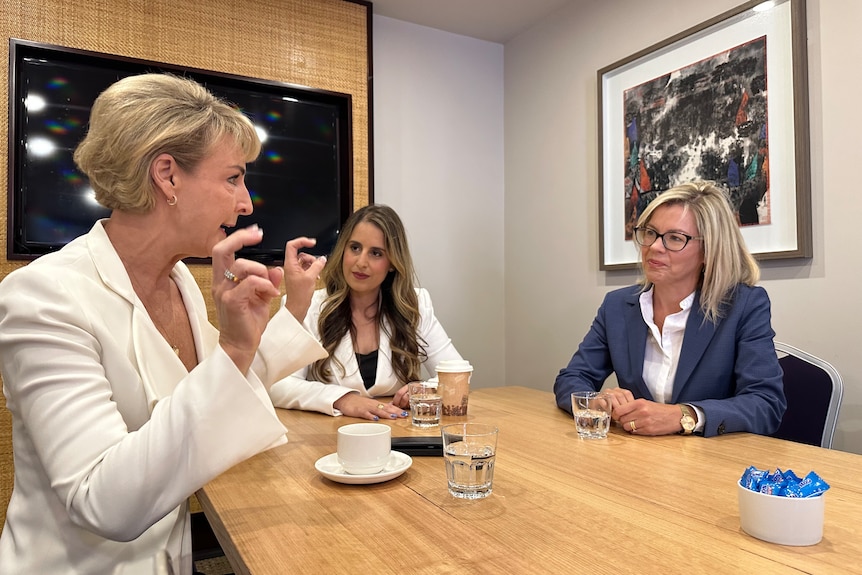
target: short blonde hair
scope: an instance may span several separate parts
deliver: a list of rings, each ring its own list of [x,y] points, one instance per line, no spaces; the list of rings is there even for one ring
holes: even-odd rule
[[[642,227],[649,223],[655,210],[664,205],[682,205],[694,215],[699,234],[702,238],[700,249],[704,250],[704,266],[700,289],[700,307],[707,320],[714,323],[723,315],[722,307],[731,301],[737,284],[755,285],[760,277],[759,266],[747,248],[727,197],[724,192],[711,182],[696,181],[677,186],[662,193],[648,205],[638,220],[637,226]],[[640,264],[642,274],[640,282],[645,290],[651,287],[643,272],[643,263],[641,259]]]
[[[251,121],[238,110],[212,94],[198,82],[168,74],[143,74],[124,78],[107,88],[96,100],[91,110],[88,133],[74,153],[74,162],[88,176],[97,201],[106,208],[146,214],[156,204],[155,185],[150,176],[150,167],[154,159],[162,153],[170,154],[183,170],[192,171],[224,137],[231,137],[241,149],[248,163],[259,155],[261,144]]]

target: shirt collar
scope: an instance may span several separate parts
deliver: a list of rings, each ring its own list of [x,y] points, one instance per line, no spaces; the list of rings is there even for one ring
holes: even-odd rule
[[[650,289],[640,294],[639,301],[643,316],[649,325],[653,320],[653,292],[654,286],[651,286]],[[696,289],[678,304],[683,312],[690,309],[694,301],[696,293]]]

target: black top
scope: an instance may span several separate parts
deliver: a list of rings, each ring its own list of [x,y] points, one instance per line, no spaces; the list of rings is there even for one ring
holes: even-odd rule
[[[356,353],[358,363],[360,372],[365,388],[369,389],[375,384],[378,359],[378,350],[375,350],[367,354]]]

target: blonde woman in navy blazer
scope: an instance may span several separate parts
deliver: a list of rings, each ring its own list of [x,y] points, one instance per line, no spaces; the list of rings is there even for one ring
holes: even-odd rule
[[[315,293],[304,325],[321,343],[330,356],[304,368],[272,386],[270,396],[277,407],[318,411],[332,415],[345,415],[370,419],[407,417],[406,383],[422,378],[422,369],[432,376],[439,360],[462,359],[435,315],[429,292],[414,285],[415,274],[403,224],[395,211],[386,205],[372,204],[356,211],[346,222],[322,276],[325,287]],[[381,402],[375,397],[394,396],[392,401]]]
[[[709,182],[694,182],[665,191],[650,203],[637,222],[634,237],[641,250],[641,284],[607,293],[590,330],[565,369],[561,369],[554,386],[558,407],[572,413],[571,393],[578,390],[599,390],[612,372],[620,385],[607,391],[613,395],[613,417],[626,431],[644,436],[694,432],[707,436],[739,431],[768,434],[777,430],[786,407],[781,371],[774,348],[769,299],[764,289],[754,285],[759,279],[759,268],[748,251],[724,193]]]
[[[261,230],[247,227],[226,237],[224,229],[253,208],[243,180],[246,163],[256,156],[261,146],[251,121],[192,81],[165,75],[140,75],[123,79],[101,94],[92,109],[88,134],[74,155],[79,166],[89,177],[99,203],[112,210],[111,217],[97,222],[88,234],[8,275],[0,285],[0,367],[8,407],[12,415],[15,481],[0,542],[0,574],[153,574],[155,557],[167,554],[176,575],[193,573],[188,497],[213,478],[247,458],[286,441],[285,432],[266,392],[271,383],[326,354],[301,324],[323,263],[296,253],[313,241],[298,239],[287,245],[285,272],[233,257],[237,249],[260,242]],[[204,299],[194,277],[180,259],[189,256],[212,256],[212,295],[221,330],[210,325]],[[283,273],[290,306],[271,317],[270,302],[279,296]]]

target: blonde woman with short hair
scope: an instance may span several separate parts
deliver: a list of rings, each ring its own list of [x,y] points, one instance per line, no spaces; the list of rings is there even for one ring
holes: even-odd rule
[[[326,353],[301,325],[323,262],[297,252],[315,243],[302,237],[287,244],[284,270],[233,257],[236,250],[260,242],[263,232],[254,226],[225,235],[241,215],[251,213],[252,205],[244,180],[246,164],[257,157],[261,145],[249,119],[193,81],[169,75],[147,74],[122,79],[100,94],[92,108],[88,133],[74,155],[79,168],[88,176],[99,203],[112,210],[110,217],[96,222],[88,234],[10,274],[0,284],[0,366],[8,408],[12,414],[15,481],[0,542],[0,573],[104,574],[151,574],[153,556],[168,554],[174,574],[192,574],[189,496],[215,477],[241,461],[286,440],[284,429],[266,393],[270,384]],[[212,295],[221,331],[210,325],[204,298],[183,257],[212,257]],[[278,297],[283,282],[290,304],[270,318],[270,301]]]

